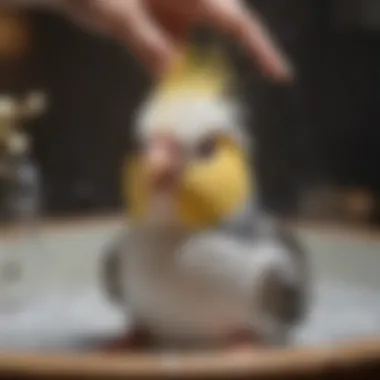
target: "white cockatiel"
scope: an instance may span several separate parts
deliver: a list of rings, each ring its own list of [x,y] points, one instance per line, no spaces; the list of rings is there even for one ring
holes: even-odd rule
[[[135,129],[138,149],[128,160],[125,171],[125,191],[129,212],[129,225],[122,237],[107,254],[104,269],[105,283],[108,293],[131,314],[135,331],[143,331],[154,342],[165,347],[194,347],[217,346],[230,343],[242,336],[265,344],[284,343],[293,326],[302,319],[305,311],[307,292],[307,266],[303,252],[290,234],[260,211],[256,203],[255,184],[250,163],[250,147],[240,118],[238,104],[228,94],[231,77],[224,58],[215,50],[204,54],[195,48],[186,51],[143,104],[137,115]]]

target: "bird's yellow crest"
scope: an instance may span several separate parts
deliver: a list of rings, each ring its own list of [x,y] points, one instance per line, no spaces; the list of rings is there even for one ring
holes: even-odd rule
[[[218,47],[213,47],[206,50],[194,45],[190,45],[183,52],[164,75],[156,88],[154,92],[154,99],[165,100],[171,98],[194,96],[196,97],[200,95],[213,98],[222,96],[228,89],[231,83],[231,71],[226,58]]]

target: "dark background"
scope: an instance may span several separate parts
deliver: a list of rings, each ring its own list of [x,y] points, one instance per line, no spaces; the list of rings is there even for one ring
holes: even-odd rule
[[[380,74],[380,10],[378,1],[272,0],[250,1],[261,13],[296,65],[298,76],[297,83],[290,88],[281,88],[265,82],[242,52],[234,48],[234,55],[241,80],[245,83],[244,90],[245,99],[253,113],[251,123],[259,148],[255,156],[265,204],[277,212],[294,214],[298,210],[301,198],[314,189],[338,186],[368,188],[377,199],[380,189],[380,175],[378,171],[380,136],[379,98]],[[149,85],[149,80],[136,61],[121,47],[103,38],[85,33],[79,28],[52,14],[31,13],[37,33],[37,46],[30,64],[32,85],[46,89],[50,97],[50,107],[45,115],[30,128],[35,143],[34,154],[42,170],[45,190],[45,213],[57,215],[73,213],[114,211],[120,208],[119,175],[122,158],[128,144],[128,132],[133,111]],[[377,220],[376,205],[371,218]]]

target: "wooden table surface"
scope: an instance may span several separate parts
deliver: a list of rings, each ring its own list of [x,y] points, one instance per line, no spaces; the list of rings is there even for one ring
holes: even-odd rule
[[[143,379],[147,378],[156,379],[167,378],[238,379],[242,378],[265,379],[283,379],[314,378],[332,373],[336,376],[344,374],[346,379],[359,370],[363,379],[375,369],[380,370],[380,345],[378,340],[356,342],[332,349],[320,348],[286,349],[277,349],[247,352],[241,355],[225,353],[203,353],[178,355],[174,354],[158,355],[141,355],[135,354],[110,356],[99,354],[65,355],[49,355],[0,353],[0,376],[9,375],[31,377],[48,377],[57,375],[68,378],[75,376],[84,376],[92,378],[116,378]]]

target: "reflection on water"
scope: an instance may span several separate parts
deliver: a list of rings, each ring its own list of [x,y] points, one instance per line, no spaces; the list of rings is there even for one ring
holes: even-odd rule
[[[43,248],[38,238],[28,231],[21,229],[14,239],[9,239],[1,246],[0,253],[0,312],[12,312],[21,311],[31,306],[40,293],[44,286],[44,275],[46,271],[45,266],[47,263]]]
[[[316,290],[315,303],[309,319],[305,325],[297,335],[297,343],[304,345],[310,344],[314,345],[327,344],[332,344],[338,341],[350,340],[354,338],[358,338],[373,337],[374,334],[380,335],[380,302],[377,291],[365,287],[359,288],[337,280],[319,284]]]

